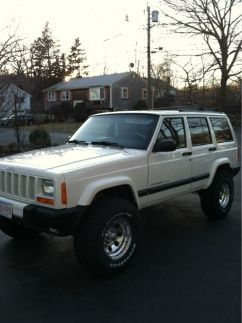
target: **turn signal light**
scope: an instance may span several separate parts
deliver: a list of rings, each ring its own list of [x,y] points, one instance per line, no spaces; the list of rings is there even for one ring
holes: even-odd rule
[[[67,202],[67,195],[66,184],[64,181],[61,185],[61,198],[62,204],[65,204],[66,206]]]
[[[49,205],[54,205],[54,199],[42,197],[37,197],[37,202]]]

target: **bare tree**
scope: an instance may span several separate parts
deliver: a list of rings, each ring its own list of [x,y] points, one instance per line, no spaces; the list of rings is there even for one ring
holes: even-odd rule
[[[202,79],[202,75],[199,70],[196,69],[191,60],[183,65],[175,64],[182,69],[184,76],[185,77],[181,77],[181,79],[185,84],[185,89],[187,89],[188,97],[188,103],[190,104],[195,103],[195,91],[198,87],[199,83]]]
[[[160,63],[156,65],[152,64],[151,69],[151,71],[152,77],[158,80],[165,80],[170,79],[170,80],[174,77],[174,73],[172,69],[172,65],[174,64],[174,58],[171,54],[167,53],[166,52],[166,56],[162,59]]]
[[[21,51],[20,45],[21,39],[17,36],[16,32],[16,28],[12,33],[8,27],[7,27],[0,30],[0,33],[5,33],[7,30],[7,36],[3,36],[5,40],[1,41],[0,42],[0,73],[3,73],[7,71],[8,65],[12,63],[13,62],[16,55]]]
[[[27,93],[13,84],[6,84],[0,91],[0,117],[6,120],[2,119],[3,125],[9,126],[13,127],[14,134],[16,138],[17,145],[18,151],[21,148],[23,140],[24,133],[21,128],[22,120],[19,119],[19,115],[21,114],[26,116],[26,112],[25,105],[26,105]]]
[[[10,64],[11,66],[11,70],[13,74],[19,76],[19,75],[23,76],[25,75],[29,75],[29,65],[30,59],[28,54],[28,49],[26,46],[19,43],[16,47],[16,52],[12,59]]]
[[[165,12],[162,10],[166,17],[170,19],[169,24],[176,33],[183,33],[191,35],[202,36],[208,49],[208,53],[213,59],[210,69],[217,69],[221,72],[220,87],[220,105],[224,107],[226,100],[226,89],[228,79],[239,74],[242,70],[235,66],[239,63],[239,54],[241,53],[242,45],[241,35],[242,31],[241,27],[242,15],[238,7],[242,5],[240,0],[186,0],[182,1],[178,0],[163,0],[162,3],[166,3],[170,9]]]

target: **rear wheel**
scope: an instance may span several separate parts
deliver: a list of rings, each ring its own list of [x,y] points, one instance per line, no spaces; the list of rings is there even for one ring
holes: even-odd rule
[[[220,171],[215,177],[213,182],[209,188],[205,190],[200,192],[201,207],[204,213],[208,216],[212,218],[216,218],[217,219],[225,217],[229,212],[231,208],[233,200],[234,192],[234,188],[233,179],[231,175],[228,171]]]
[[[125,200],[116,198],[111,198],[95,203],[93,206],[89,215],[86,223],[83,228],[74,234],[74,252],[79,263],[93,272],[102,276],[111,276],[124,270],[132,260],[136,252],[139,236],[139,227],[140,227],[137,208],[129,202]]]

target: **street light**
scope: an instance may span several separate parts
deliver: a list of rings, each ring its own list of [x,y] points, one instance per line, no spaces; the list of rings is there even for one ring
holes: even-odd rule
[[[150,8],[151,7],[147,6],[147,88],[148,86],[147,93],[147,107],[151,108],[152,110],[153,106],[152,94],[151,85],[151,59],[150,40],[150,31],[153,26],[151,26],[151,20],[153,23],[158,22],[158,20],[159,12],[156,10],[152,11],[152,13],[150,13]]]

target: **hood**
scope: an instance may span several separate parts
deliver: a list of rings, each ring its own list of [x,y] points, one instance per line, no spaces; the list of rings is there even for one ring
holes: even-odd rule
[[[117,154],[121,154],[124,152],[122,150],[114,148],[103,147],[97,146],[84,146],[72,144],[67,144],[65,145],[37,150],[23,153],[6,157],[0,159],[1,162],[20,166],[27,166],[41,169],[46,170],[68,165],[79,162],[84,162],[84,161],[88,163],[95,159]]]

